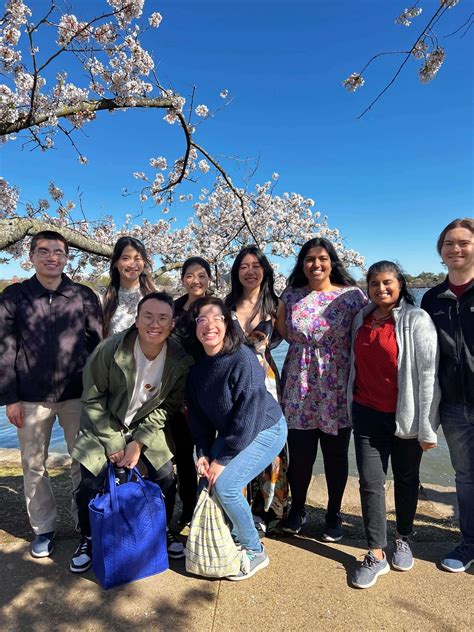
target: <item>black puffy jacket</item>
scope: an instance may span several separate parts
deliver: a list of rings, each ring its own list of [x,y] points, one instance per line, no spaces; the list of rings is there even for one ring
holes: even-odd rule
[[[442,401],[451,404],[474,404],[474,280],[466,290],[459,298],[450,290],[447,278],[444,282],[428,290],[422,298],[421,307],[429,313],[437,329],[439,339],[440,349],[439,379],[442,392]]]

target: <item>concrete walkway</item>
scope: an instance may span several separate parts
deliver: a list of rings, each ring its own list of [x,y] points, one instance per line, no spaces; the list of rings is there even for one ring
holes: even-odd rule
[[[91,571],[81,576],[73,576],[67,568],[76,540],[70,530],[60,528],[52,558],[35,560],[28,554],[28,537],[20,527],[0,532],[2,547],[0,557],[0,630],[7,632],[53,632],[114,630],[224,632],[230,631],[409,630],[465,631],[474,629],[474,565],[467,573],[451,574],[439,569],[437,562],[452,546],[457,534],[453,520],[455,515],[455,495],[452,489],[428,486],[420,497],[413,547],[416,560],[414,569],[407,573],[392,571],[369,590],[356,590],[349,586],[348,575],[366,550],[361,524],[356,480],[350,479],[345,499],[343,518],[347,536],[340,544],[328,545],[318,540],[323,522],[324,483],[316,477],[310,491],[309,520],[301,536],[265,541],[271,562],[268,568],[245,582],[211,581],[186,575],[184,561],[172,561],[170,570],[162,574],[108,591],[102,590]],[[0,477],[0,492],[18,494],[12,478]],[[388,510],[394,504],[389,484],[387,491]],[[4,503],[0,508],[1,516],[5,517],[9,507]],[[18,521],[24,522],[25,515],[18,510]],[[394,525],[390,518],[389,533],[393,533]]]

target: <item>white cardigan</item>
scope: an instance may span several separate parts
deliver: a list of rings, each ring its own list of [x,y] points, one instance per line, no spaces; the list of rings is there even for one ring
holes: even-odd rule
[[[399,306],[392,311],[395,322],[395,331],[398,348],[398,371],[397,375],[398,391],[396,411],[395,415],[396,427],[395,435],[402,438],[418,438],[419,441],[437,443],[436,431],[439,425],[439,415],[438,410],[441,394],[437,376],[439,354],[437,333],[431,317],[423,310],[408,303],[403,298]],[[352,421],[352,408],[353,392],[356,374],[354,347],[357,334],[367,314],[375,309],[376,305],[370,303],[356,314],[352,326],[351,366],[349,375],[347,396],[349,417]]]

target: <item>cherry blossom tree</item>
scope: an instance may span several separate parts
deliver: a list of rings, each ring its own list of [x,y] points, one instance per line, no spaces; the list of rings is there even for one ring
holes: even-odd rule
[[[395,82],[406,65],[412,60],[417,60],[422,63],[418,68],[418,75],[421,83],[426,84],[434,79],[442,66],[446,56],[445,48],[440,45],[439,39],[434,30],[446,16],[447,12],[457,6],[461,0],[439,0],[437,8],[430,15],[423,28],[418,33],[407,49],[399,51],[385,51],[378,53],[371,57],[361,70],[353,73],[341,83],[350,92],[354,92],[365,85],[364,73],[374,62],[384,56],[401,55],[403,59],[398,68],[384,87],[361,113],[357,118],[362,118],[379,100]],[[420,0],[416,0],[412,6],[403,10],[395,19],[396,24],[405,27],[410,27],[414,21],[422,15],[423,11]],[[468,33],[474,22],[474,13],[468,8],[469,14],[455,30],[443,37],[450,37],[459,34],[462,38]]]
[[[71,7],[64,11],[58,0],[43,1],[41,15],[34,15],[31,7],[22,0],[7,0],[0,25],[0,137],[4,143],[21,141],[40,151],[51,151],[60,135],[66,138],[81,164],[88,163],[78,140],[77,132],[108,111],[147,108],[162,112],[163,125],[177,125],[181,131],[182,143],[173,159],[156,154],[132,175],[140,185],[139,198],[151,210],[154,218],[160,211],[164,216],[156,220],[127,216],[124,225],[116,226],[113,217],[104,217],[95,222],[89,221],[78,200],[67,200],[59,186],[51,181],[46,197],[34,202],[22,202],[20,186],[0,178],[0,247],[6,259],[26,257],[29,236],[43,229],[60,230],[76,251],[69,264],[69,272],[79,278],[83,275],[102,274],[107,266],[114,242],[119,235],[131,234],[141,239],[152,255],[159,254],[162,265],[158,273],[176,268],[187,255],[201,254],[211,262],[218,275],[228,269],[228,261],[244,243],[255,243],[270,254],[286,257],[292,255],[311,236],[319,234],[332,240],[347,265],[363,266],[360,254],[346,248],[338,230],[329,228],[327,219],[314,210],[314,201],[296,193],[275,194],[279,174],[253,189],[236,185],[220,162],[195,140],[195,121],[209,118],[211,113],[206,104],[194,105],[194,93],[189,101],[161,83],[152,57],[142,44],[145,31],[159,28],[163,18],[158,12],[145,13],[145,0],[103,0],[92,3],[77,3],[75,16]],[[184,228],[175,228],[171,211],[174,205],[194,196],[179,193],[179,184],[191,180],[198,188],[197,199],[192,198],[194,214]],[[212,171],[216,174],[213,186],[199,189],[198,176]],[[45,41],[45,32],[54,45],[40,51],[38,40]],[[225,105],[231,101],[228,90],[221,90],[220,97]],[[103,10],[89,14],[100,5]],[[85,77],[81,84],[76,77]]]

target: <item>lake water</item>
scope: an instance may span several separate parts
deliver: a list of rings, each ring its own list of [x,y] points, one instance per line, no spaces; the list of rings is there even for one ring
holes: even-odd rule
[[[441,429],[438,434],[438,447],[424,454],[421,465],[421,482],[434,483],[446,486],[454,486],[454,473],[451,466],[448,449]],[[15,428],[9,423],[5,416],[5,408],[0,406],[0,448],[18,448],[18,443]],[[54,424],[49,451],[65,453],[66,447],[61,429],[58,423]],[[286,343],[282,343],[273,353],[276,364],[281,369],[288,347]],[[350,453],[350,475],[357,476],[354,453],[353,442],[351,442]],[[318,456],[314,471],[320,474],[323,470],[321,454]],[[414,290],[418,304],[425,290]]]

